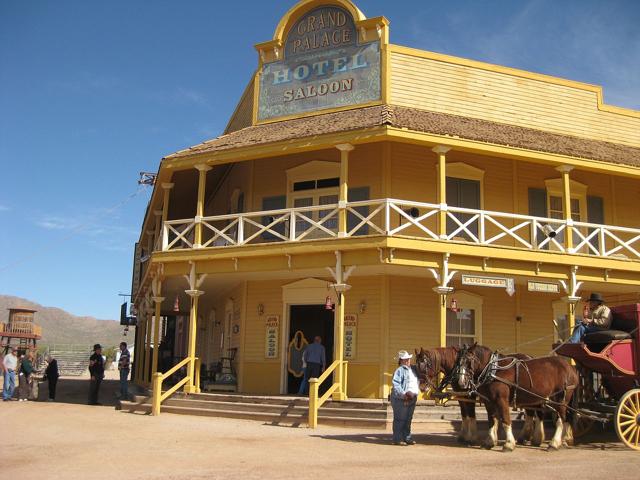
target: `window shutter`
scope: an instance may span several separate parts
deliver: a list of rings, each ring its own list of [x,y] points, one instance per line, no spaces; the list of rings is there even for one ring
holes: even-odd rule
[[[588,223],[599,224],[605,224],[604,213],[604,201],[602,197],[594,196],[587,196],[587,215]],[[600,242],[597,234],[596,236],[589,241],[594,248],[599,251]],[[589,234],[593,233],[593,229],[589,229]],[[593,253],[591,250],[589,253]]]
[[[265,211],[285,209],[286,207],[286,194],[281,196],[264,197],[262,201],[262,210]],[[282,241],[280,238],[269,232],[262,232],[262,239],[270,241]],[[286,235],[284,221],[271,228],[282,235]],[[262,225],[269,225],[273,220],[273,218],[265,215],[262,219]]]
[[[350,188],[348,191],[348,202],[354,202],[369,200],[369,187],[360,187],[356,188]],[[359,217],[348,211],[347,220],[347,230],[350,231],[358,225],[362,221]],[[362,225],[353,235],[366,235],[369,233],[369,229],[368,225]],[[365,217],[369,214],[369,206],[361,206],[354,209],[361,215]]]
[[[530,188],[528,189],[529,209],[529,215],[539,217],[548,217],[547,206],[547,194],[546,189]],[[545,240],[545,235],[540,230],[536,230],[536,237],[535,241],[536,245]]]

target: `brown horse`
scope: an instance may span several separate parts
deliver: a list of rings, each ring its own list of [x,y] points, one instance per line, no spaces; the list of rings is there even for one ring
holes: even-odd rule
[[[416,365],[422,390],[437,389],[438,374],[442,373],[446,378],[452,374],[457,365],[460,348],[453,346],[445,348],[441,347],[430,350],[425,350],[421,347],[420,351],[416,350]],[[462,423],[458,438],[459,443],[473,444],[477,441],[476,398],[471,398],[466,401],[459,401]],[[525,354],[512,354],[518,358],[525,360],[532,358]],[[487,410],[489,425],[493,424],[493,417],[491,412]],[[529,424],[530,416],[532,412],[526,411],[525,425]],[[522,440],[530,440],[531,432],[528,432],[527,438]],[[466,391],[466,388],[462,388],[457,391]],[[455,392],[457,386],[452,384]],[[481,347],[489,351],[487,347]]]
[[[527,360],[519,360],[515,358],[494,358],[491,351],[485,347],[474,345],[460,356],[457,370],[453,381],[461,388],[476,390],[483,401],[493,422],[484,445],[488,449],[496,445],[499,421],[501,421],[507,438],[502,450],[509,451],[515,450],[516,442],[513,436],[509,411],[511,406],[525,408],[549,408],[557,412],[556,431],[549,445],[549,449],[558,449],[564,444],[567,427],[567,407],[570,403],[574,390],[578,384],[578,375],[574,367],[558,357],[545,357]],[[525,422],[525,430],[532,424]]]

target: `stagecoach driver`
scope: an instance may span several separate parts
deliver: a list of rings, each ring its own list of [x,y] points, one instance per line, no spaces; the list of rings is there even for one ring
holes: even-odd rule
[[[415,371],[415,366],[411,366],[411,359],[413,355],[402,349],[398,354],[399,367],[395,371],[392,382],[392,387],[391,400],[393,411],[393,445],[412,445],[416,443],[411,436],[411,424],[419,392],[419,384],[417,375]]]
[[[612,321],[612,314],[610,309],[604,303],[602,296],[598,293],[593,292],[588,299],[589,305],[589,313],[585,315],[581,322],[576,325],[572,335],[567,343],[580,343],[585,334],[602,330],[606,330],[610,328]]]

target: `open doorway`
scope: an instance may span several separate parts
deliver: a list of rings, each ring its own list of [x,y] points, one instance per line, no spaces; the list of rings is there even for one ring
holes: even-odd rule
[[[307,345],[313,342],[316,336],[320,336],[326,352],[326,365],[329,366],[333,361],[334,339],[334,311],[326,310],[324,305],[291,305],[290,310],[290,324],[287,348],[287,393],[294,394],[298,392],[303,377],[302,364],[302,355]],[[324,391],[331,385],[331,377],[321,387],[320,392]]]

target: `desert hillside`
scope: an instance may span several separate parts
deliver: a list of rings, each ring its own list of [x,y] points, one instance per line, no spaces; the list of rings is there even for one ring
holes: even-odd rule
[[[58,308],[43,306],[28,300],[12,296],[0,295],[0,322],[8,322],[8,308],[23,307],[36,309],[35,320],[36,324],[41,325],[43,330],[43,337],[40,343],[47,344],[85,344],[89,347],[95,343],[100,343],[106,347],[118,345],[122,341],[133,342],[135,328],[131,328],[127,336],[122,336],[123,328],[116,320],[100,320],[93,317],[76,316]]]

